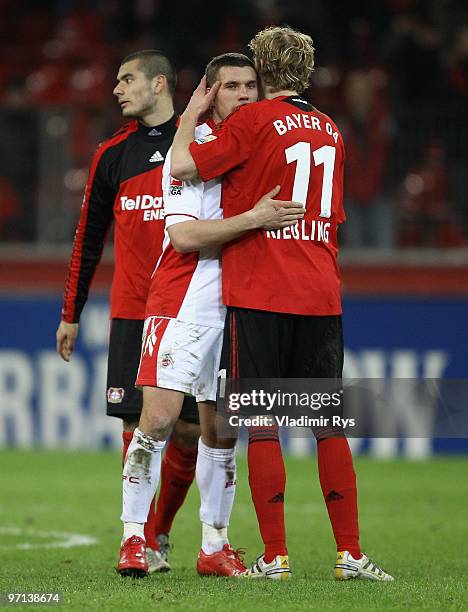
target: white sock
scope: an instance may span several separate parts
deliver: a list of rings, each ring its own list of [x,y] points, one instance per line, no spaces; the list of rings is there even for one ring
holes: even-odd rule
[[[137,427],[135,431],[127,452],[123,473],[123,508],[121,518],[122,522],[145,525],[152,499],[156,491],[159,482],[161,466],[161,453],[165,445],[165,441],[160,442],[144,434]],[[124,526],[124,530],[131,531],[131,526]]]
[[[227,527],[218,529],[202,522],[202,550],[207,554],[212,554],[221,550],[222,550],[223,546],[228,543],[227,531]]]
[[[208,555],[223,549],[224,544],[228,543],[227,528],[234,500],[236,485],[236,449],[221,449],[211,448],[205,445],[200,437],[198,447],[198,453],[196,469],[196,479],[200,494],[201,503],[200,508],[200,519],[202,523],[202,549]]]
[[[126,522],[125,521],[124,526],[123,541],[126,541],[129,537],[136,536],[145,539],[144,530],[144,523]]]

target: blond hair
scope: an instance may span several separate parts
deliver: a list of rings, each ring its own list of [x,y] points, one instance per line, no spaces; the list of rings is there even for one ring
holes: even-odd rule
[[[253,51],[256,67],[265,85],[269,86],[273,91],[290,90],[302,93],[309,85],[310,77],[314,69],[314,50],[312,38],[287,26],[280,27],[274,26],[265,29],[256,34],[249,44],[249,48]]]

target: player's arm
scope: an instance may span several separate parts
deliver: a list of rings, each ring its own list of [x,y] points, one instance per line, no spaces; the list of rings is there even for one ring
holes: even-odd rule
[[[80,316],[87,299],[91,282],[98,264],[101,258],[106,235],[113,218],[113,207],[115,191],[111,186],[107,176],[102,152],[98,149],[93,159],[90,169],[72,252],[69,264],[63,302],[61,321],[56,332],[56,350],[65,361],[69,361],[74,348],[77,335]]]
[[[203,248],[222,245],[240,237],[250,231],[258,229],[276,229],[293,225],[304,217],[305,211],[302,205],[289,201],[273,200],[274,196],[281,190],[277,185],[273,190],[263,196],[253,208],[243,213],[227,219],[217,220],[186,220],[172,225],[167,228],[171,242],[176,251],[183,253],[197,251]]]
[[[180,122],[172,146],[172,156],[171,175],[182,180],[192,180],[198,177],[198,171],[189,148],[195,137],[195,129],[201,118],[210,108],[219,88],[219,84],[217,81],[210,90],[206,91],[206,76],[204,76],[195,90],[185,110],[180,117]]]

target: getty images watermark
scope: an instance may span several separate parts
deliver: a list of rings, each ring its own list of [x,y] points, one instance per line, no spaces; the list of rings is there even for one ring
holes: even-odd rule
[[[425,437],[455,438],[468,437],[468,379],[356,379],[232,379],[220,378],[217,401],[217,411],[222,435],[235,435],[240,427],[268,427],[293,428],[296,436],[309,436],[311,430],[330,428],[340,428],[353,437],[380,437],[384,438]]]
[[[345,418],[336,413],[327,416],[323,414],[311,416],[304,414],[293,416],[286,414],[272,414],[273,411],[295,408],[309,409],[316,412],[321,411],[341,411],[343,404],[343,390],[332,392],[319,392],[307,393],[289,392],[278,390],[271,392],[261,389],[254,389],[249,392],[231,392],[227,399],[227,410],[232,413],[228,418],[229,425],[233,427],[269,426],[276,425],[280,427],[351,427],[355,426],[355,418]],[[248,409],[263,413],[252,416],[246,416],[238,413],[243,409]]]

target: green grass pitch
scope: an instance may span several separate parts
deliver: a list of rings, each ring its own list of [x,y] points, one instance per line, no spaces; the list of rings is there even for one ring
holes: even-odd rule
[[[467,577],[467,476],[468,460],[460,458],[435,459],[423,462],[356,460],[360,506],[361,543],[365,552],[396,577],[395,583],[335,582],[332,577],[335,555],[334,544],[318,482],[315,459],[287,459],[288,481],[286,495],[288,542],[293,580],[286,583],[197,577],[195,564],[200,542],[200,528],[198,520],[198,493],[194,485],[186,503],[177,516],[171,537],[174,547],[171,559],[173,572],[140,580],[122,579],[114,571],[120,539],[120,458],[113,453],[21,452],[4,450],[0,452],[0,592],[64,592],[63,608],[73,610],[206,610],[210,611],[277,610],[466,610],[468,606]],[[247,548],[246,561],[252,561],[262,548],[248,489],[245,459],[239,458],[237,497],[231,522],[230,534],[232,545]],[[94,537],[98,540],[94,545],[65,548],[39,548],[47,531],[71,532]]]

